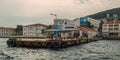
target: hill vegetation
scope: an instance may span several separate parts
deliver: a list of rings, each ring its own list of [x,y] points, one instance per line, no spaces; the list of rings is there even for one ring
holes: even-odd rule
[[[108,10],[100,12],[99,12],[95,14],[87,16],[95,19],[97,19],[106,18],[107,16],[107,14],[109,14],[111,18],[113,15],[113,14],[117,14],[119,17],[120,20],[120,8],[115,8],[113,9]]]

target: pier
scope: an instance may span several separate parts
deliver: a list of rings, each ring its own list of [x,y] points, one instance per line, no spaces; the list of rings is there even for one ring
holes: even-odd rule
[[[75,45],[79,45],[85,43],[92,42],[93,41],[97,41],[93,39],[81,38],[74,38],[60,39],[52,39],[48,38],[40,39],[31,39],[17,38],[9,38],[11,39],[7,40],[7,45],[10,47],[25,47],[38,48],[62,48]]]
[[[33,38],[25,37],[27,38],[12,37],[7,40],[7,45],[11,47],[23,47],[38,48],[62,48],[71,46],[75,45],[79,45],[85,43],[92,42],[98,40],[102,40],[97,38],[99,37],[96,38],[93,34],[92,36],[90,32],[88,34],[88,31],[83,30],[85,31],[83,31],[79,29],[67,29],[63,30],[55,29],[50,29],[52,30],[47,30],[46,33],[46,37],[42,38]]]

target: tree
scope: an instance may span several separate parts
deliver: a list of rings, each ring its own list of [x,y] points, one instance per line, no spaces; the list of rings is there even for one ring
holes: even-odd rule
[[[102,19],[99,25],[98,31],[101,32],[102,32],[102,26],[104,22],[103,23]]]
[[[16,32],[16,35],[23,35],[23,26],[21,25],[17,25],[15,32]]]
[[[43,28],[41,33],[44,34],[45,32],[45,30]]]
[[[118,20],[120,20],[120,17],[118,17]]]
[[[52,29],[53,27],[53,25],[49,25],[48,27],[47,25],[47,29]]]
[[[80,26],[85,27],[93,28],[95,26],[90,24],[92,23],[88,21],[87,21]]]

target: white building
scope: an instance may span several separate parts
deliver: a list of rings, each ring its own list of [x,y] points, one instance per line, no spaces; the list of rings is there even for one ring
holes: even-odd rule
[[[80,18],[75,18],[77,19],[74,19],[75,24],[75,28],[80,27]]]
[[[85,32],[88,36],[88,38],[92,38],[98,34],[98,31],[95,29],[90,28],[86,27],[80,27],[79,30],[81,31],[81,35],[84,39],[85,35],[84,34]]]
[[[54,20],[54,24],[55,24],[59,25],[60,29],[74,29],[75,27],[75,22],[71,20],[67,19],[56,19]]]
[[[95,27],[99,27],[100,21],[101,20],[96,20],[92,18],[88,17],[88,21],[92,23],[91,24],[95,26]]]
[[[116,20],[111,20],[113,21],[104,22],[103,26],[102,27],[103,36],[106,37],[120,37],[120,21]]]
[[[26,37],[44,37],[44,34],[43,33],[47,27],[47,25],[41,24],[33,24],[29,25],[23,26],[23,36]]]
[[[91,22],[91,25],[94,25],[94,27],[99,27],[100,21],[101,20],[96,20],[92,18],[88,17],[82,17],[74,19],[76,28],[81,26],[82,24],[83,23],[87,21]]]
[[[15,35],[15,28],[2,27],[0,27],[0,37],[9,37],[13,35],[14,33]]]

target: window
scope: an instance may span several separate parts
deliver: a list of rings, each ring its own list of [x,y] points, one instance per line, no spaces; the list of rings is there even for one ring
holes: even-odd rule
[[[109,28],[109,30],[113,30],[113,28]]]
[[[109,25],[109,27],[113,27],[113,25]]]
[[[116,24],[115,23],[114,27],[118,27],[120,25]]]
[[[23,28],[23,30],[26,30],[26,28]]]
[[[114,30],[119,30],[119,28],[114,28]]]
[[[107,30],[107,28],[104,28],[104,30]]]
[[[107,27],[106,23],[104,26],[105,27]]]
[[[32,27],[28,28],[31,30],[34,28]]]

